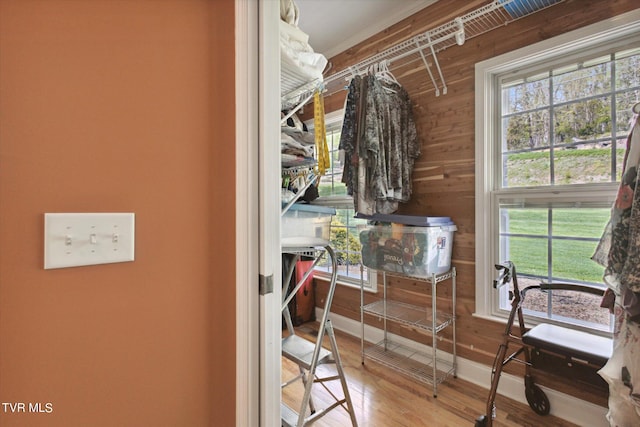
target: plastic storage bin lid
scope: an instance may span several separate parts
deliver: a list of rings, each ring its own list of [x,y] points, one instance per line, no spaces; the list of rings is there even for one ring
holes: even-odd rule
[[[366,215],[358,212],[355,217],[362,219],[366,219],[370,221],[374,221],[388,223],[396,223],[405,225],[426,227],[435,226],[445,226],[454,225],[450,217],[438,217],[418,216],[387,214],[380,214]]]

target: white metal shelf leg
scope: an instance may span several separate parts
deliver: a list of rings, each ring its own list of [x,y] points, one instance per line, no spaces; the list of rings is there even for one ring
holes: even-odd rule
[[[387,323],[387,281],[386,274],[387,273],[383,272],[383,332],[384,336],[383,338],[384,348],[386,352],[388,349],[387,342],[388,344]]]
[[[437,295],[436,290],[437,288],[436,275],[432,274],[431,280],[432,294],[432,357],[433,379],[433,396],[437,398],[437,382],[438,384],[437,375],[437,335],[436,331],[437,327],[437,317],[436,313],[437,303],[436,305]]]
[[[456,331],[456,270],[454,266],[452,269],[452,330],[452,344],[453,352],[452,350],[453,358],[453,374],[454,378],[457,378],[457,353],[456,346],[457,348]]]
[[[361,332],[361,364],[364,365],[364,360],[365,356],[364,351],[364,335],[365,331],[364,318],[364,280],[363,276],[364,272],[364,267],[361,262],[360,269],[360,310]]]

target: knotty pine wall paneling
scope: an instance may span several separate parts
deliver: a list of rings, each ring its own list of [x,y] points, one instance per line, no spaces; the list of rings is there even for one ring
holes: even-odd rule
[[[452,263],[457,269],[457,350],[459,356],[488,365],[492,364],[504,330],[503,324],[472,317],[475,307],[475,176],[474,69],[475,63],[638,8],[636,0],[599,1],[592,0],[568,0],[563,3],[541,11],[467,41],[463,46],[453,46],[439,53],[438,58],[448,90],[447,94],[436,97],[432,83],[422,62],[394,74],[410,95],[421,143],[421,155],[415,164],[412,201],[400,207],[399,213],[413,215],[450,216],[459,229],[454,235]],[[484,1],[456,1],[438,2],[357,45],[330,59],[333,69],[339,71],[411,37],[450,21],[488,3]],[[333,312],[359,321],[360,294],[358,289],[338,286],[333,303]],[[415,300],[418,293],[422,292],[421,300],[430,305],[429,284],[392,279],[388,291],[394,298]],[[601,405],[606,406],[606,396],[552,377],[544,377],[537,380],[547,386]],[[343,107],[346,90],[325,97],[325,109],[327,113]],[[438,308],[452,304],[446,282],[438,292]],[[392,332],[424,342],[424,337],[409,328],[398,327]],[[326,293],[326,283],[317,279],[317,303],[321,303]],[[445,331],[441,348],[451,352],[451,337]],[[522,376],[522,367],[511,363],[506,371]],[[379,320],[367,317],[366,322],[375,325]],[[366,294],[365,304],[373,297]]]

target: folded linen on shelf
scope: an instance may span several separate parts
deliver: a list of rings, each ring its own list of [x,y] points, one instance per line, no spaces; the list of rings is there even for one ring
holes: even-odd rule
[[[316,162],[314,158],[299,156],[285,153],[281,153],[281,161],[282,167],[312,167],[316,165]]]
[[[295,139],[289,135],[283,132],[281,135],[281,152],[287,154],[296,155],[306,157],[313,157],[314,147],[309,145],[304,145],[299,142]]]
[[[324,55],[315,52],[308,42],[309,36],[296,26],[281,20],[280,26],[281,65],[283,74],[287,73],[299,76],[302,81],[310,81],[323,78],[322,73],[327,64],[327,60]]]
[[[313,132],[304,131],[295,127],[287,126],[282,125],[281,130],[282,132],[290,136],[302,144],[313,145],[315,144],[315,138]]]

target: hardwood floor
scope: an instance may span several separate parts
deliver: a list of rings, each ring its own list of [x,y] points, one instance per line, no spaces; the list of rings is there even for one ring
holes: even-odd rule
[[[369,360],[362,364],[360,353],[360,340],[336,331],[337,341],[359,427],[450,427],[473,426],[477,416],[484,414],[488,390],[457,378],[450,378],[438,386],[438,396],[434,399],[432,386],[416,381],[397,372]],[[495,427],[515,426],[536,427],[543,426],[574,427],[574,424],[552,416],[538,416],[529,406],[498,395],[496,400],[497,416],[493,423]],[[342,427],[351,425],[348,413],[343,408],[336,408],[314,423],[313,427]],[[303,384],[299,381],[283,389],[283,402],[297,410],[303,391]],[[313,397],[317,407],[325,407],[331,398],[321,385],[314,385]],[[297,366],[289,361],[283,359],[283,381],[292,377],[298,372]],[[297,328],[297,333],[303,335],[316,334],[318,325],[314,323],[309,323]],[[332,381],[328,388],[341,397],[341,392],[338,381]],[[331,366],[322,369],[333,369]]]

